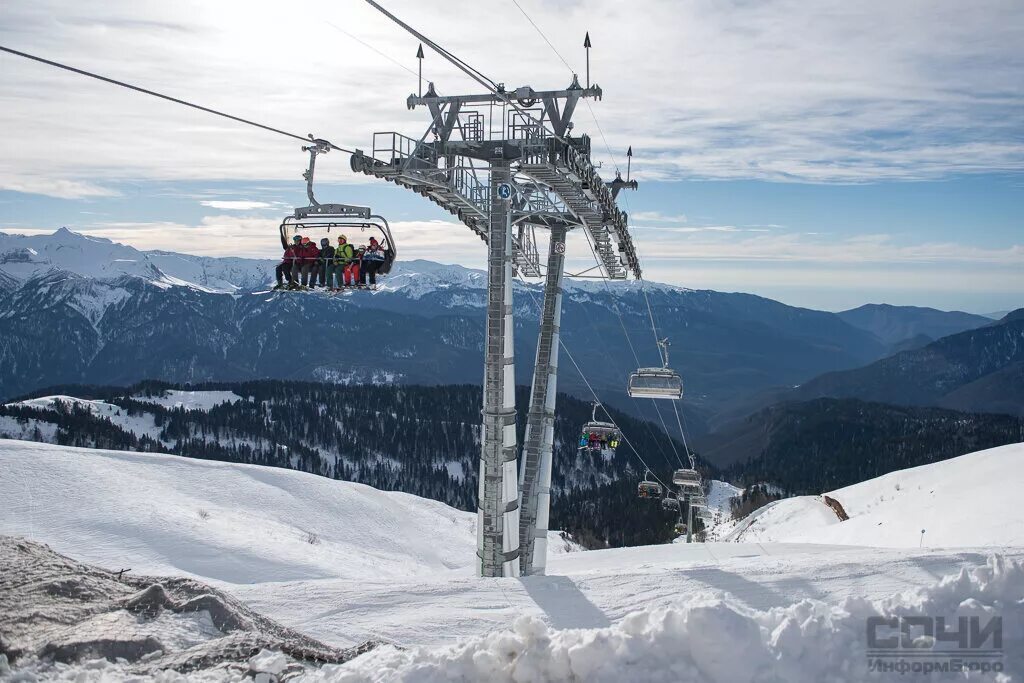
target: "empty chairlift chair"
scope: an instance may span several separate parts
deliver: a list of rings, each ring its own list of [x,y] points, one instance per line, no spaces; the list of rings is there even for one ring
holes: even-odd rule
[[[673,474],[672,482],[676,485],[687,487],[700,487],[701,483],[701,475],[696,469],[677,469]]]
[[[640,398],[679,400],[683,394],[683,387],[682,380],[677,372],[668,367],[668,339],[658,340],[659,349],[662,357],[663,367],[645,368],[640,368],[630,376],[628,387],[629,397]]]

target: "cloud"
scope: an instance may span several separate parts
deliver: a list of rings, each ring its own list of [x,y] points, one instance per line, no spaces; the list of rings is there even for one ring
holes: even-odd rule
[[[637,211],[630,214],[630,220],[635,221],[682,223],[688,222],[687,216],[681,214],[671,215],[667,215],[657,211]]]
[[[592,78],[604,88],[604,99],[576,109],[575,132],[594,136],[594,156],[610,170],[625,162],[625,146],[634,146],[633,175],[639,179],[752,178],[783,181],[852,183],[945,177],[963,173],[1024,170],[1020,44],[1024,43],[1024,15],[1017,0],[908,2],[823,0],[708,1],[642,0],[630,4],[609,0],[575,3],[523,0],[523,6],[577,71],[583,70],[581,35],[560,27],[587,27],[593,39]],[[428,125],[424,110],[407,111],[404,98],[416,88],[416,78],[391,60],[415,70],[415,41],[365,4],[304,0],[301,13],[286,5],[223,0],[194,13],[185,5],[147,0],[112,0],[101,4],[40,0],[0,3],[0,38],[2,42],[304,135],[310,132],[347,146],[371,150],[374,131],[394,130],[417,138]],[[164,179],[295,179],[306,163],[297,142],[5,55],[0,73],[0,128],[6,133],[0,185],[10,186],[23,174],[95,184],[126,177]],[[434,12],[429,3],[395,0],[388,7],[483,72],[512,86],[563,87],[572,77],[524,18],[497,0],[468,4],[455,14]],[[481,88],[432,53],[423,66],[442,93],[477,92]],[[320,159],[317,177],[345,182],[369,182],[349,171],[344,155],[335,153]],[[502,12],[501,40],[482,40],[479,26],[492,26]],[[303,35],[303,50],[281,46],[281,35]]]
[[[119,196],[116,190],[88,182],[47,177],[20,175],[6,175],[0,172],[0,190],[4,190],[46,196],[63,199],[76,199]]]
[[[236,256],[256,258],[274,258],[280,256],[279,219],[230,215],[210,215],[194,224],[164,221],[142,222],[108,222],[76,227],[77,231],[132,245],[140,249],[174,251],[207,256]],[[460,223],[441,221],[392,221],[391,226],[400,258],[420,258],[449,263],[460,263],[473,267],[483,267],[486,262],[486,248],[468,228]],[[345,229],[349,241],[360,244],[376,233],[371,230]],[[335,229],[330,232],[311,234],[313,238],[328,237],[334,239],[341,231]],[[12,232],[36,234],[53,230],[31,230],[11,229]]]
[[[814,233],[773,233],[739,237],[705,234],[683,239],[671,236],[682,228],[645,231],[642,241],[638,241],[642,261],[649,265],[658,261],[776,262],[794,265],[805,263],[828,264],[884,264],[957,263],[987,264],[1024,269],[1024,245],[1014,245],[1004,248],[989,248],[949,242],[901,244],[885,234],[862,235],[836,240]]]
[[[271,203],[259,201],[235,200],[205,200],[199,202],[203,206],[223,210],[236,210],[243,211],[261,209],[275,209],[280,207],[280,203]]]

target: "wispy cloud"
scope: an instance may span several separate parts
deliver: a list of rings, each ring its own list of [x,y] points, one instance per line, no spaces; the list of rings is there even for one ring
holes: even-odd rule
[[[587,106],[576,110],[576,131],[594,133],[596,159],[623,165],[626,145],[634,146],[633,172],[639,179],[751,178],[807,182],[871,182],[883,179],[920,179],[983,171],[1024,170],[1021,75],[1024,16],[1017,0],[908,2],[824,0],[812,3],[796,0],[704,2],[594,0],[585,4],[523,0],[527,10],[579,72],[583,64],[580,36],[559,26],[587,26],[593,38],[592,74],[605,90],[604,100],[592,104],[614,154],[608,155]],[[195,13],[177,2],[114,0],[100,4],[39,0],[0,4],[0,37],[2,41],[304,134],[311,131],[341,144],[368,148],[375,130],[397,130],[416,136],[427,126],[423,111],[407,112],[404,98],[416,87],[415,78],[390,60],[415,68],[414,47],[408,36],[364,4],[306,0],[302,13],[285,6],[224,0]],[[0,161],[0,186],[14,188],[23,174],[99,183],[111,178],[296,178],[305,161],[291,141],[6,56],[0,74],[0,129],[5,131],[5,152]],[[571,79],[526,21],[512,12],[502,23],[502,40],[484,41],[476,27],[490,25],[507,7],[496,0],[469,4],[455,14],[434,12],[428,3],[394,0],[389,7],[483,71],[507,83],[553,88]],[[480,89],[432,54],[424,65],[442,93]],[[317,170],[326,179],[365,183],[369,179],[350,173],[343,157],[330,155]],[[283,35],[303,35],[303,50],[269,49]],[[318,16],[359,36],[359,43],[308,16]]]
[[[658,211],[637,211],[630,214],[630,219],[635,222],[657,222],[680,223],[684,223],[688,222],[688,217],[682,214],[668,215]]]
[[[238,200],[202,200],[199,205],[222,210],[227,210],[248,211],[260,209],[278,209],[282,205],[279,203],[271,203],[260,201]]]
[[[90,182],[32,175],[5,175],[0,171],[0,189],[63,199],[81,199],[119,196],[116,190]]]

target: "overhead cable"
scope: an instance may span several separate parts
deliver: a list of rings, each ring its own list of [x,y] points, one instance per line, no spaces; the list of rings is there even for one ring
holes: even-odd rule
[[[73,73],[98,80],[144,94],[198,110],[281,135],[308,143],[314,140],[311,136],[303,136],[207,107],[182,99],[171,96],[82,69],[0,45],[0,51],[18,56]],[[323,144],[332,149],[353,154],[352,150],[335,145],[326,140],[316,139],[315,141]]]

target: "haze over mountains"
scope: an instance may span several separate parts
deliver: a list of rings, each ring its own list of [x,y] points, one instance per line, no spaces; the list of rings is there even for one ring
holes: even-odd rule
[[[66,383],[127,384],[144,379],[176,381],[220,381],[273,378],[355,383],[388,381],[425,384],[478,383],[481,377],[485,283],[484,272],[423,261],[399,262],[382,291],[334,296],[266,292],[275,261],[201,257],[165,252],[150,252],[61,229],[48,236],[0,235],[0,396],[11,397],[46,386]],[[730,416],[747,414],[752,397],[804,383],[824,373],[861,367],[885,357],[895,345],[989,320],[966,314],[893,307],[857,309],[839,314],[794,307],[753,295],[725,293],[646,283],[660,334],[672,339],[672,364],[683,374],[686,385],[684,407],[691,429],[700,434]],[[562,339],[602,399],[638,415],[651,410],[627,399],[623,389],[629,372],[638,365],[656,365],[658,356],[639,283],[566,282]],[[539,286],[516,283],[516,353],[531,360],[534,353]],[[563,363],[559,389],[588,398],[589,393],[571,365]],[[521,362],[517,382],[529,384],[529,362]]]

